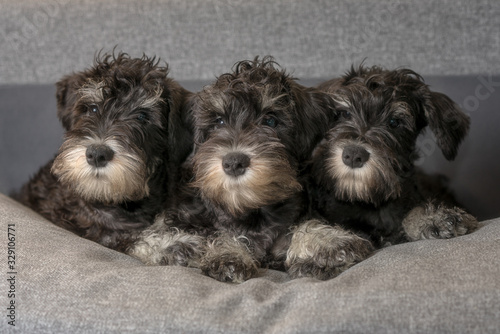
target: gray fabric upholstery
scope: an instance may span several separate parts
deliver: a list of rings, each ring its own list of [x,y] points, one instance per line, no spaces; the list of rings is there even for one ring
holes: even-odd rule
[[[311,279],[290,280],[285,273],[270,270],[261,272],[261,276],[239,285],[221,283],[202,275],[198,270],[180,267],[147,267],[136,260],[74,235],[53,225],[36,214],[0,194],[0,232],[6,239],[6,223],[15,223],[17,231],[17,314],[16,333],[195,333],[427,333],[497,333],[500,323],[500,265],[498,257],[500,250],[500,219],[486,222],[484,227],[470,235],[450,240],[422,241],[386,248],[332,280],[324,282]],[[2,316],[0,332],[10,329]],[[7,290],[4,278],[1,291]],[[7,296],[2,293],[2,302]]]
[[[110,50],[115,45],[135,56],[143,53],[159,55],[171,64],[173,76],[179,80],[212,79],[214,75],[227,69],[228,64],[257,55],[272,54],[299,77],[314,78],[340,74],[353,63],[358,63],[367,57],[367,63],[410,67],[422,74],[449,75],[485,73],[500,74],[500,26],[498,22],[500,3],[494,0],[423,0],[419,1],[321,0],[308,1],[292,0],[189,0],[116,0],[110,1],[72,0],[1,0],[0,5],[0,83],[52,83],[65,73],[84,68],[97,50]]]

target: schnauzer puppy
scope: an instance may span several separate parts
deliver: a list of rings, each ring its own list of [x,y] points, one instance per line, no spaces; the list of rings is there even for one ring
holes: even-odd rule
[[[168,193],[172,192],[178,177],[175,168],[189,153],[192,148],[192,135],[187,124],[187,114],[182,111],[190,94],[167,76],[169,68],[157,66],[159,62],[154,57],[130,58],[125,52],[116,55],[97,56],[92,68],[65,77],[57,83],[57,114],[65,130],[64,141],[55,159],[46,164],[21,190],[15,197],[54,223],[79,235],[111,248],[124,251],[134,233],[152,224],[155,216],[163,209]]]
[[[266,266],[282,268],[289,242],[289,229],[298,219],[306,208],[303,199],[302,187],[298,180],[299,172],[315,144],[319,142],[328,128],[328,115],[333,114],[333,105],[329,96],[313,88],[305,88],[297,83],[275,64],[271,56],[260,59],[236,63],[232,73],[224,74],[198,94],[193,105],[195,148],[191,161],[193,176],[191,192],[179,206],[178,210],[166,212],[152,227],[144,232],[138,242],[130,249],[130,254],[150,264],[187,265],[201,268],[202,272],[220,281],[241,282],[255,276],[260,266]]]
[[[444,186],[437,186],[438,192],[434,192],[425,184],[432,184],[429,177],[416,172],[414,162],[418,156],[416,152],[416,138],[427,125],[436,136],[438,146],[449,161],[455,158],[459,145],[469,129],[469,119],[450,98],[440,93],[430,91],[419,75],[408,69],[389,71],[377,67],[367,68],[361,66],[357,69],[352,68],[344,77],[323,83],[318,88],[332,95],[339,118],[313,152],[309,189],[313,211],[320,220],[312,220],[297,228],[292,240],[286,264],[293,277],[310,276],[325,279],[331,278],[370,255],[373,249],[400,242],[432,238],[450,238],[468,233],[479,227],[476,219],[452,203],[442,201],[449,197]],[[331,225],[322,224],[321,218],[326,219]]]

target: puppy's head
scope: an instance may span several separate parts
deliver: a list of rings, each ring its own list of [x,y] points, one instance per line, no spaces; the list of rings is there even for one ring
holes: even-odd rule
[[[169,68],[159,66],[155,57],[130,58],[127,54],[121,53],[116,56],[110,55],[98,56],[92,68],[65,77],[57,83],[57,99],[58,115],[65,129],[65,138],[52,167],[52,171],[62,183],[67,185],[86,200],[113,203],[140,199],[149,195],[148,181],[171,152],[171,145],[167,139],[170,131],[174,125],[171,120],[179,118],[180,110],[188,93],[167,76]]]
[[[343,77],[323,83],[318,88],[330,94],[334,100],[339,117],[334,127],[330,130],[314,153],[314,173],[333,189],[338,200],[361,201],[375,204],[399,197],[402,191],[401,182],[412,170],[414,161],[417,157],[415,146],[417,137],[427,125],[436,135],[438,145],[447,159],[451,161],[456,155],[458,147],[468,131],[469,119],[450,98],[443,94],[430,91],[419,75],[408,69],[389,71],[377,67],[367,68],[361,66],[357,69],[353,69]]]
[[[274,63],[272,57],[266,57],[261,60],[243,61],[236,64],[231,73],[224,74],[198,94],[193,111],[195,123],[195,149],[194,164],[195,180],[194,184],[205,198],[231,214],[236,215],[285,200],[302,189],[297,180],[297,169],[326,129],[327,119],[324,107],[327,103],[326,95],[312,89],[308,89],[298,84]]]

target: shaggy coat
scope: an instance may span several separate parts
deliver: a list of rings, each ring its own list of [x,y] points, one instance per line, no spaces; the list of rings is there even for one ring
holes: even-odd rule
[[[278,67],[270,57],[259,60],[238,62],[231,73],[224,74],[196,96],[192,112],[194,120],[195,150],[187,170],[192,169],[193,175],[187,194],[177,210],[167,211],[152,228],[145,232],[130,253],[147,263],[191,265],[200,267],[204,273],[221,281],[240,282],[256,275],[259,267],[282,268],[289,242],[289,229],[306,210],[301,185],[298,181],[306,159],[327,129],[333,112],[330,98],[316,89],[303,87]]]
[[[15,197],[21,202],[35,210],[52,222],[81,236],[118,250],[124,250],[135,233],[152,224],[155,216],[165,205],[170,193],[174,191],[178,177],[177,167],[188,155],[192,146],[192,134],[190,133],[187,114],[184,110],[190,93],[168,77],[168,68],[159,66],[154,57],[130,58],[127,54],[98,56],[92,68],[65,77],[57,83],[57,114],[65,130],[64,141],[55,159],[47,163],[21,190]]]
[[[309,229],[299,228],[288,254],[287,265],[293,276],[311,276],[326,279],[334,276],[370,255],[371,251],[376,248],[401,242],[429,238],[449,238],[469,233],[478,227],[476,219],[458,207],[443,184],[436,178],[421,174],[415,169],[414,162],[418,156],[416,145],[417,138],[426,127],[430,128],[436,137],[436,144],[449,161],[455,158],[459,145],[469,129],[469,119],[450,98],[443,94],[431,91],[419,75],[409,69],[385,70],[378,67],[367,68],[360,66],[340,78],[331,80],[319,85],[319,89],[331,95],[334,101],[339,117],[313,152],[308,189],[311,200],[312,215],[319,220],[309,222]],[[307,234],[321,234],[321,238],[328,241],[318,245],[313,236]]]

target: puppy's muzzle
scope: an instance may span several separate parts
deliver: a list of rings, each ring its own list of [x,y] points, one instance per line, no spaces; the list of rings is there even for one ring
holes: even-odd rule
[[[355,145],[351,145],[344,148],[342,155],[342,159],[345,165],[351,168],[361,168],[368,160],[371,154],[363,148]]]
[[[225,173],[230,176],[237,177],[243,175],[246,171],[250,164],[250,157],[243,153],[237,152],[233,152],[225,155],[222,161],[222,166]]]
[[[86,159],[88,164],[94,167],[100,168],[106,166],[108,162],[112,160],[114,155],[114,151],[109,147],[105,145],[90,145],[86,151]]]

